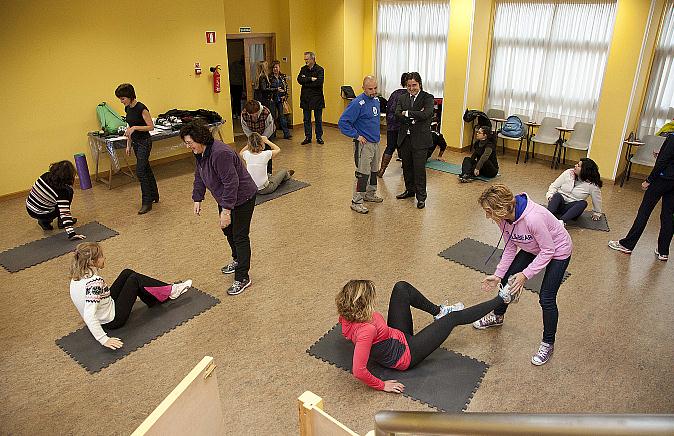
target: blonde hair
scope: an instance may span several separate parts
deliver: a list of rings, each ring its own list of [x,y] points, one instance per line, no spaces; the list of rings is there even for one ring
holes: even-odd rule
[[[374,308],[376,293],[375,287],[373,282],[369,280],[350,280],[336,296],[335,301],[337,308],[338,314],[349,321],[356,322],[365,322],[370,321]]]
[[[255,89],[259,89],[261,77],[264,76],[269,81],[269,69],[267,61],[261,61],[257,63],[255,76],[253,84]]]
[[[262,141],[262,136],[258,133],[254,131],[248,139],[248,142],[250,146],[251,151],[255,153],[258,153],[264,150],[265,146],[263,139]]]
[[[70,269],[70,278],[73,280],[79,280],[90,276],[94,274],[94,268],[93,264],[102,254],[102,249],[99,243],[93,242],[87,242],[78,244],[75,250]]]
[[[496,184],[485,189],[478,199],[478,204],[485,210],[490,212],[494,216],[503,219],[514,211],[515,204],[514,195],[510,189],[505,184]]]

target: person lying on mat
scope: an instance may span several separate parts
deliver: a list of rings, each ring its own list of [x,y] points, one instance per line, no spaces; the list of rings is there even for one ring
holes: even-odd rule
[[[37,220],[42,230],[53,230],[52,222],[56,217],[58,228],[64,228],[70,240],[85,239],[85,235],[77,234],[73,227],[77,220],[71,216],[70,210],[74,192],[72,187],[76,172],[74,165],[69,161],[65,160],[50,164],[49,171],[41,175],[34,184],[26,201],[26,208],[29,216]]]
[[[500,261],[494,273],[483,280],[482,289],[486,291],[494,291],[498,285],[505,286],[509,284],[513,293],[520,292],[526,281],[545,270],[539,298],[543,318],[543,338],[537,352],[532,357],[531,361],[535,366],[543,365],[552,357],[558,320],[558,310],[556,302],[557,293],[562,282],[571,257],[573,246],[572,241],[566,229],[547,209],[531,200],[526,193],[515,195],[505,184],[495,184],[484,190],[477,202],[484,209],[486,217],[499,226],[502,238],[506,241]],[[477,329],[485,329],[491,327],[501,326],[508,306],[502,303],[494,311],[472,324]]]
[[[459,177],[459,181],[463,183],[470,182],[479,176],[490,178],[497,177],[499,169],[496,150],[496,139],[489,127],[483,126],[477,126],[475,129],[475,141],[471,147],[473,151],[472,156],[464,158],[462,165],[462,173]]]
[[[98,272],[105,266],[105,259],[100,243],[79,243],[75,250],[71,264],[70,273],[70,295],[73,302],[90,331],[96,340],[106,347],[114,350],[122,347],[123,343],[120,338],[108,336],[105,330],[121,328],[127,321],[137,297],[149,307],[163,303],[168,299],[176,299],[190,288],[192,281],[188,280],[171,285],[125,268],[109,288]]]
[[[355,344],[352,369],[353,375],[366,384],[376,389],[396,393],[403,393],[405,386],[396,380],[380,380],[367,370],[368,359],[372,359],[383,366],[402,371],[409,369],[420,363],[441,345],[447,338],[455,326],[469,324],[479,319],[496,308],[517,299],[518,295],[510,293],[509,288],[502,288],[495,298],[468,308],[461,303],[457,303],[451,306],[434,304],[409,283],[402,281],[396,283],[390,297],[387,322],[380,313],[374,311],[376,296],[374,282],[367,280],[350,280],[337,295],[335,299],[343,336]],[[411,307],[417,308],[434,316],[434,322],[414,334]]]
[[[593,213],[591,218],[596,221],[602,217],[602,202],[601,191],[602,183],[597,164],[590,158],[581,158],[574,168],[566,170],[550,185],[546,195],[548,202],[548,210],[564,222],[578,218],[588,206],[587,197],[592,196]]]
[[[254,131],[248,138],[248,143],[240,152],[241,157],[245,161],[247,170],[253,179],[258,189],[258,194],[269,194],[273,192],[284,182],[290,179],[294,173],[294,170],[279,170],[271,176],[267,174],[267,165],[268,161],[275,157],[281,152],[280,148],[266,137],[259,134]],[[270,150],[265,150],[265,145],[269,146]]]

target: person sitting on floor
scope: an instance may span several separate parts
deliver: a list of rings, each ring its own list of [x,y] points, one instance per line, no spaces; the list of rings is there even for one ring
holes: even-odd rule
[[[58,228],[65,229],[69,239],[85,239],[85,235],[77,234],[73,227],[77,220],[71,216],[70,210],[74,192],[72,187],[76,172],[74,165],[69,161],[65,160],[50,164],[49,171],[41,175],[34,184],[26,201],[26,208],[29,216],[37,220],[42,230],[53,230],[52,222],[56,217]]]
[[[294,173],[294,170],[280,170],[270,176],[267,173],[267,162],[281,152],[280,148],[266,137],[254,132],[250,136],[247,145],[241,150],[240,154],[242,158],[246,163],[247,169],[257,186],[259,194],[269,194],[273,192],[284,182],[290,179]],[[270,149],[266,150],[267,145]]]
[[[550,185],[546,195],[548,202],[547,209],[564,222],[578,218],[588,206],[586,199],[591,195],[593,208],[592,220],[600,220],[602,213],[602,201],[601,192],[602,182],[597,164],[590,158],[581,158],[574,168],[566,170]]]
[[[409,369],[420,363],[441,345],[456,326],[469,324],[481,318],[499,306],[509,303],[519,296],[510,293],[508,289],[501,289],[495,298],[468,308],[461,303],[457,303],[451,306],[437,305],[428,300],[423,294],[409,283],[402,281],[396,283],[391,294],[386,322],[380,313],[374,311],[376,295],[374,283],[368,280],[350,280],[337,295],[335,299],[343,336],[355,344],[352,369],[353,375],[366,384],[378,390],[396,393],[403,393],[405,386],[395,380],[380,380],[368,371],[367,365],[370,358],[383,366],[402,371]],[[417,308],[434,316],[435,321],[417,333],[414,333],[411,307]]]
[[[124,344],[119,338],[107,336],[106,330],[121,328],[127,321],[137,297],[149,307],[163,303],[168,299],[175,299],[190,288],[193,281],[189,280],[171,285],[125,268],[109,288],[98,272],[105,266],[105,259],[100,243],[81,243],[76,247],[71,264],[70,273],[70,297],[94,338],[102,345],[113,350],[121,348]]]
[[[430,159],[437,147],[440,150],[436,159],[439,161],[446,161],[443,158],[444,152],[446,151],[447,145],[446,141],[441,133],[434,130],[432,130],[433,144],[428,150],[427,159]]]
[[[479,176],[490,178],[497,177],[499,169],[496,150],[496,140],[489,127],[483,126],[477,126],[475,129],[475,141],[472,145],[473,152],[471,156],[464,158],[462,166],[462,174],[458,176],[461,183],[470,182]]]

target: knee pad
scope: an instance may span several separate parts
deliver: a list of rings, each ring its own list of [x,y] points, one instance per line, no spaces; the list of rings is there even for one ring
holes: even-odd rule
[[[369,178],[368,174],[363,174],[356,171],[355,176],[357,180],[356,185],[356,191],[359,192],[365,192],[367,187],[368,179]]]

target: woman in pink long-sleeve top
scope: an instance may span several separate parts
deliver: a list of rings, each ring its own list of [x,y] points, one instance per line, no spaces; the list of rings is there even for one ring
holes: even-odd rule
[[[496,184],[486,189],[479,198],[478,202],[485,212],[487,218],[493,220],[499,227],[502,232],[501,236],[506,242],[502,257],[494,273],[483,280],[482,285],[483,290],[494,290],[500,282],[503,286],[510,282],[511,292],[518,292],[528,279],[545,270],[539,297],[539,301],[543,314],[543,338],[538,350],[531,360],[534,365],[543,365],[552,357],[558,320],[558,310],[556,302],[557,293],[569,264],[573,247],[570,236],[560,221],[544,207],[534,202],[524,193],[514,196],[508,187],[502,184]],[[479,330],[502,325],[508,305],[501,305],[490,314],[475,322],[473,326]]]

